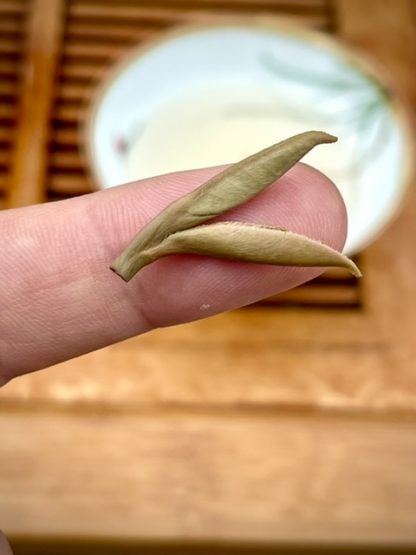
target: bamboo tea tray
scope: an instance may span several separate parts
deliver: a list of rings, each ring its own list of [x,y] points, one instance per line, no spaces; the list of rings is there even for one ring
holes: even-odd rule
[[[266,303],[183,326],[153,332],[10,383],[0,393],[0,526],[19,546],[42,545],[43,554],[53,542],[92,541],[180,544],[187,541],[264,545],[357,544],[416,545],[416,407],[415,276],[416,196],[413,189],[399,218],[380,239],[359,256],[365,278],[359,282],[334,272]],[[79,129],[96,86],[110,68],[129,48],[177,24],[216,21],[229,18],[286,17],[299,24],[339,36],[372,55],[391,74],[414,116],[416,105],[416,87],[412,69],[416,53],[416,4],[411,0],[386,3],[381,0],[153,0],[0,0],[0,201],[2,209],[71,197],[94,191],[80,147]]]

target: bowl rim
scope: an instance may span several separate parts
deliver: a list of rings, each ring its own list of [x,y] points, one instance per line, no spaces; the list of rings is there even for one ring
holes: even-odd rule
[[[382,65],[368,54],[349,44],[343,38],[334,38],[321,31],[300,26],[289,18],[276,16],[259,16],[249,21],[243,18],[216,18],[210,23],[188,23],[177,25],[138,45],[132,47],[113,64],[107,70],[92,94],[81,129],[81,145],[87,164],[87,173],[92,180],[95,192],[109,188],[101,185],[98,173],[98,164],[93,147],[93,132],[103,100],[115,82],[131,65],[151,51],[178,38],[193,34],[204,33],[221,29],[255,31],[265,31],[282,35],[322,47],[337,56],[339,60],[383,87],[388,92],[388,98],[383,103],[389,107],[393,118],[396,122],[404,139],[404,159],[398,184],[395,204],[380,220],[380,225],[372,232],[365,235],[351,254],[355,255],[363,250],[376,240],[394,221],[400,213],[410,189],[412,180],[416,172],[416,163],[413,158],[412,154],[416,145],[416,131],[411,124],[411,114],[410,103]]]

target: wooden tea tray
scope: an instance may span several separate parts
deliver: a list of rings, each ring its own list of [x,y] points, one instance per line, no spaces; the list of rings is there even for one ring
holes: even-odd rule
[[[315,544],[416,545],[416,342],[415,338],[416,274],[416,199],[413,187],[399,219],[359,258],[365,277],[358,283],[334,272],[267,303],[191,324],[160,330],[12,382],[0,392],[0,525],[25,554],[37,545],[41,553],[54,552],[51,542],[75,542],[92,554],[92,541],[147,543],[155,542],[173,546],[189,541],[254,545],[256,554],[264,545],[302,546]],[[372,55],[393,78],[413,117],[416,107],[414,64],[416,57],[416,5],[414,0],[169,0],[0,0],[0,204],[6,208],[85,194],[93,190],[82,153],[79,130],[94,88],[111,66],[128,48],[177,24],[223,20],[228,18],[287,17],[300,24],[334,34]]]

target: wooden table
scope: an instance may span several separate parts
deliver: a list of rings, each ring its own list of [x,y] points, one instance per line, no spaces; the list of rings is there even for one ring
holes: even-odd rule
[[[416,343],[415,339],[416,265],[416,200],[413,188],[399,219],[359,258],[366,277],[358,284],[335,275],[326,276],[275,301],[179,327],[157,331],[18,380],[0,392],[0,525],[14,541],[16,553],[56,553],[57,545],[76,544],[78,553],[105,552],[105,545],[116,545],[119,553],[169,546],[184,554],[186,541],[200,545],[237,546],[230,551],[241,552],[243,545],[257,553],[268,546],[361,545],[416,546]],[[87,193],[92,187],[79,146],[78,127],[97,82],[128,47],[177,23],[257,16],[285,16],[298,22],[339,36],[373,56],[392,77],[396,89],[415,114],[416,88],[413,74],[416,55],[416,3],[412,0],[256,0],[101,1],[95,0],[0,0],[0,115],[0,201],[5,208]]]

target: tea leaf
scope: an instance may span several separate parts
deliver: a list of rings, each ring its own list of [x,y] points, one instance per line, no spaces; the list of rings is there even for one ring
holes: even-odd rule
[[[355,263],[341,253],[322,243],[302,235],[279,228],[262,226],[237,222],[225,222],[199,226],[186,230],[174,233],[158,245],[141,253],[141,266],[146,265],[162,257],[173,254],[189,253],[198,254],[262,264],[293,266],[329,267],[334,266],[347,268],[354,276],[361,277],[361,273]]]
[[[323,132],[309,131],[290,138],[257,153],[235,164],[211,179],[194,191],[172,203],[142,229],[110,267],[127,282],[141,269],[141,252],[158,244],[173,233],[194,227],[247,201],[269,186],[286,172],[316,145],[335,142],[337,138]]]

